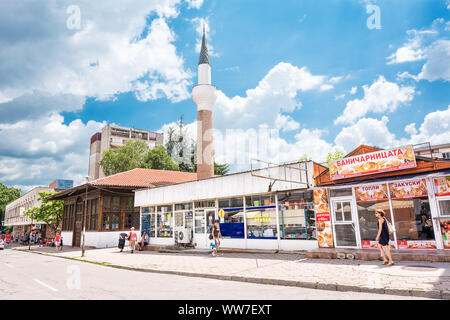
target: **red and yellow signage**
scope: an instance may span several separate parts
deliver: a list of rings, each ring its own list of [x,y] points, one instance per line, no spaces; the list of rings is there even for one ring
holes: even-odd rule
[[[450,195],[450,176],[445,176],[447,177],[435,178],[434,180],[436,192],[436,196],[446,196]]]
[[[317,238],[319,247],[327,247],[332,248],[333,246],[332,231],[330,213],[326,189],[315,189],[314,192],[314,206],[316,217]]]
[[[417,180],[410,180],[410,181],[390,183],[389,188],[391,196],[391,199],[399,199],[419,197],[423,197],[427,196],[427,192],[426,183],[424,179]]]
[[[410,240],[406,241],[397,241],[398,249],[437,249],[436,242],[431,240],[427,241],[419,241]]]
[[[405,146],[394,149],[378,151],[361,155],[330,161],[329,166],[330,176],[332,180],[342,179],[352,177],[391,171],[406,169],[416,167],[415,155],[412,146]]]
[[[388,200],[387,188],[385,184],[381,185],[376,185],[366,186],[356,187],[355,190],[356,201],[359,202],[375,201]]]

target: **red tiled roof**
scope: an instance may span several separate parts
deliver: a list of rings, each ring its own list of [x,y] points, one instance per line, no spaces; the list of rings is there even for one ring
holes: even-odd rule
[[[138,168],[106,177],[97,179],[89,182],[90,185],[105,186],[143,187],[149,187],[152,185],[159,186],[197,180],[197,175],[196,173],[165,170],[160,170]]]

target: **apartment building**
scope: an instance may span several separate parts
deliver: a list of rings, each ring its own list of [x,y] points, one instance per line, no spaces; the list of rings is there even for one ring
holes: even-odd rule
[[[163,146],[163,133],[159,133],[143,130],[112,125],[107,124],[102,130],[102,132],[95,133],[91,138],[90,149],[89,168],[88,172],[89,180],[90,181],[105,177],[100,164],[103,152],[115,148],[123,146],[128,139],[140,139],[146,142],[150,149],[159,146]]]
[[[450,159],[450,143],[446,143],[448,144],[430,145],[432,146],[426,145],[422,147],[414,148],[415,154],[419,156],[428,157],[430,157],[430,153],[431,153],[431,157],[435,158],[444,159]]]
[[[40,232],[44,236],[46,236],[46,227],[44,222],[40,221],[32,221],[24,212],[29,209],[41,205],[41,201],[37,200],[40,199],[39,192],[44,191],[46,192],[61,191],[65,189],[69,189],[73,187],[73,180],[68,180],[58,179],[50,183],[49,187],[35,187],[16,200],[8,204],[5,209],[4,225],[13,227],[12,235],[16,238],[25,233],[30,231],[31,224],[33,231]]]

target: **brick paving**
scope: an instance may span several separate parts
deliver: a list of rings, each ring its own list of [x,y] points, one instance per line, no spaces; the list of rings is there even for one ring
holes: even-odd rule
[[[172,273],[192,276],[207,277],[228,280],[295,286],[330,290],[368,292],[415,296],[428,297],[442,299],[449,299],[450,285],[450,263],[418,262],[401,261],[390,267],[381,265],[380,261],[345,260],[327,259],[307,259],[303,254],[235,253],[225,253],[218,257],[213,257],[206,252],[192,253],[183,252],[173,253],[165,253],[153,251],[136,252],[132,255],[129,251],[119,252],[117,248],[95,249],[90,249],[86,251],[85,257],[80,257],[81,249],[64,248],[64,252],[56,252],[54,248],[41,248],[33,247],[31,251],[62,257],[101,263],[143,271]]]

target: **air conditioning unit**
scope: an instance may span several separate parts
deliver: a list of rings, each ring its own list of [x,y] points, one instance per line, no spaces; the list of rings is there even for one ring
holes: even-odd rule
[[[192,239],[191,234],[192,236],[191,228],[180,227],[176,227],[174,231],[175,231],[175,242],[177,243],[181,243],[186,244],[191,243]]]

